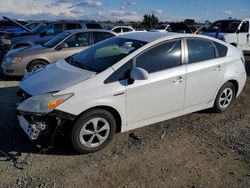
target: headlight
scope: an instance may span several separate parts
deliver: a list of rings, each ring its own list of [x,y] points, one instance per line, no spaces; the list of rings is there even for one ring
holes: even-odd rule
[[[41,114],[46,114],[50,112],[58,106],[64,102],[68,99],[73,96],[73,93],[68,93],[70,94],[58,95],[58,96],[51,94],[46,94],[34,96],[26,100],[20,104],[17,108],[17,110],[24,112],[27,112]]]
[[[6,45],[11,45],[11,40],[7,39],[2,39],[2,43]]]
[[[7,63],[12,64],[17,64],[21,62],[22,61],[22,57],[7,57],[6,60]]]

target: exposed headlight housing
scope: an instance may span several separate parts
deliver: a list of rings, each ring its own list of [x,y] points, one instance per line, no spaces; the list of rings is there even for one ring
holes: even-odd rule
[[[18,111],[29,113],[34,113],[39,115],[43,115],[48,113],[55,109],[58,106],[67,100],[75,94],[71,93],[62,95],[54,95],[50,93],[51,94],[46,94],[34,96],[30,98],[29,98],[20,104],[17,108]]]
[[[6,57],[6,62],[9,64],[17,64],[21,62],[23,58],[21,57]]]

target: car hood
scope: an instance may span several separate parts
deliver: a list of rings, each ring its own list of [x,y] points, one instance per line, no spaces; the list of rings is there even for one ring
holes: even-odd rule
[[[34,45],[18,49],[14,49],[8,52],[9,53],[5,56],[16,57],[14,56],[19,56],[23,57],[38,54],[36,53],[40,53],[44,50],[49,49],[43,46],[38,44],[39,45]]]
[[[218,38],[219,39],[224,39],[224,36],[227,34],[221,33],[218,34],[215,32],[202,32],[201,34],[206,36],[210,36],[211,37],[216,38],[216,36],[218,35],[217,39]]]
[[[90,77],[95,75],[96,73],[73,66],[69,64],[63,60],[59,60],[59,61],[53,64],[46,66],[46,68],[32,74],[28,76],[24,76],[24,78],[20,84],[19,85],[20,89],[33,96],[34,95],[44,94],[45,93],[56,92],[69,87],[80,82],[89,78]]]
[[[30,32],[32,31],[28,29],[28,28],[14,20],[9,18],[5,16],[3,16],[3,18],[9,21],[14,23],[21,28],[28,32]]]

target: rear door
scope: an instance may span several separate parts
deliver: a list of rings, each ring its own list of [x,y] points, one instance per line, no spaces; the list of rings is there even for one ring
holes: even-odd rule
[[[218,53],[217,49],[212,41],[203,39],[191,38],[186,39],[188,51],[187,77],[186,92],[185,103],[185,107],[192,107],[197,105],[206,104],[212,101],[217,90],[221,83],[223,77],[224,69],[224,58],[218,58]]]

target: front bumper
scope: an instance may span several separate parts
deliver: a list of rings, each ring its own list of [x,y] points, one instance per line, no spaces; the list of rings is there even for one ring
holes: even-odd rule
[[[75,120],[75,116],[66,113],[61,111],[55,110],[45,115],[40,115],[24,112],[17,111],[17,116],[19,123],[20,126],[32,142],[33,141],[38,140],[42,137],[51,136],[58,126],[63,124],[66,122],[71,122]]]
[[[24,116],[18,115],[17,117],[19,121],[20,127],[22,128],[29,138],[29,139],[33,141],[38,139],[38,138],[43,130],[45,130],[46,126],[45,124],[40,123],[38,127],[38,125],[34,123],[32,124],[27,121]]]
[[[2,70],[5,75],[12,76],[23,76],[25,72],[25,67],[22,62],[15,64],[11,64],[6,62],[6,58],[5,58],[2,63],[1,66]]]

